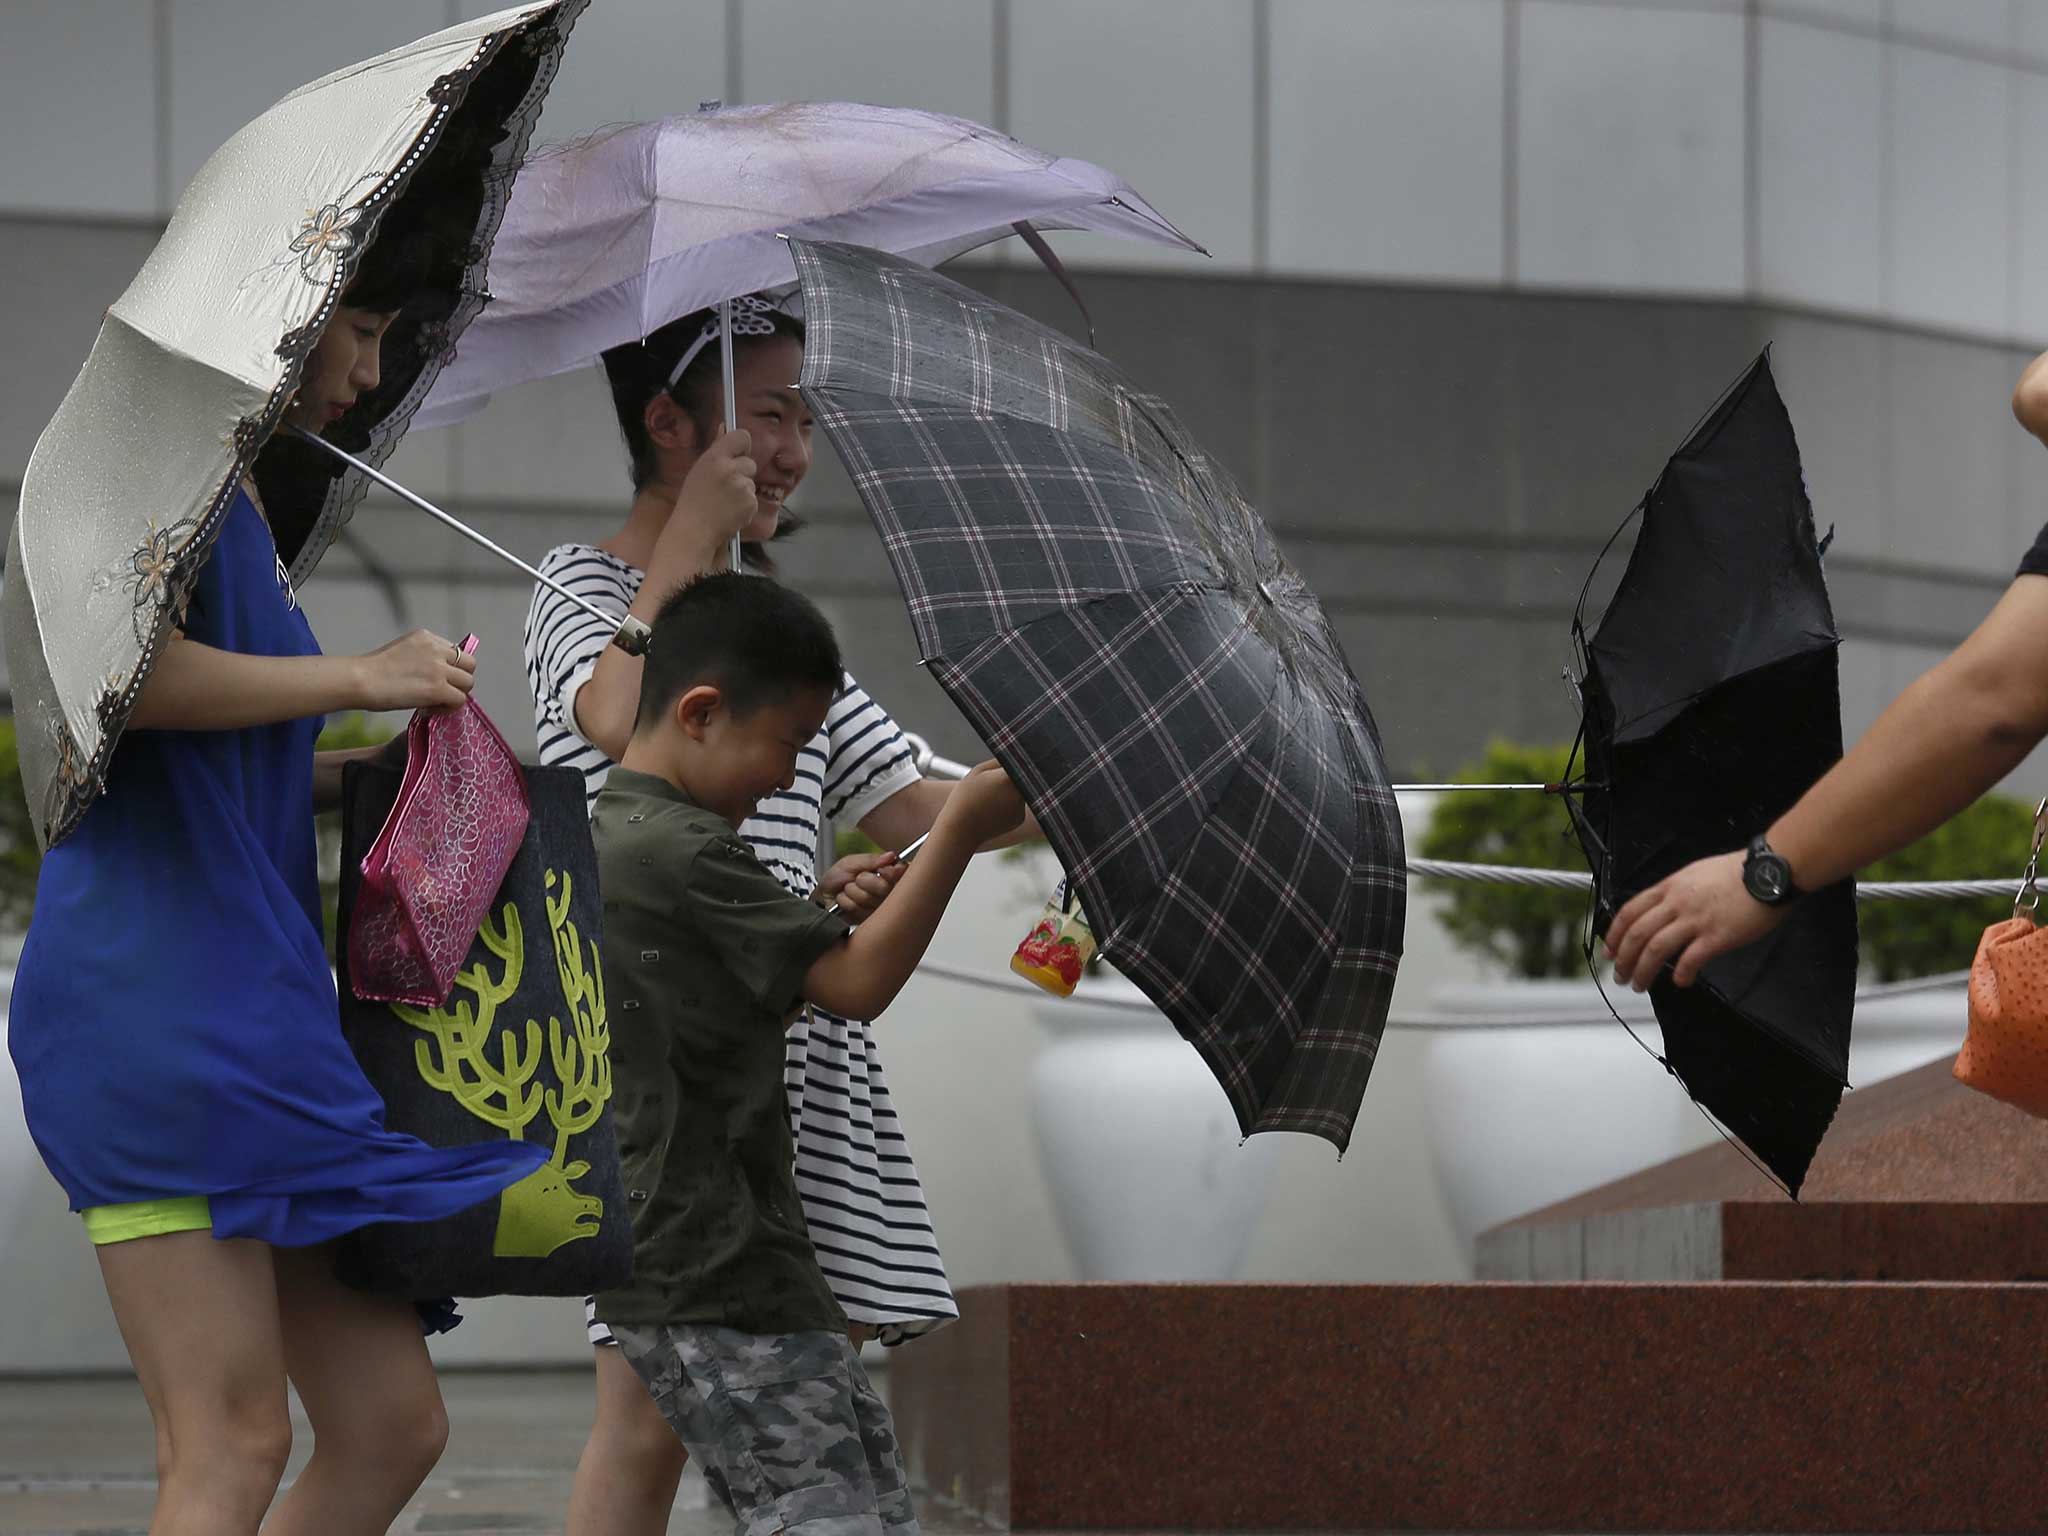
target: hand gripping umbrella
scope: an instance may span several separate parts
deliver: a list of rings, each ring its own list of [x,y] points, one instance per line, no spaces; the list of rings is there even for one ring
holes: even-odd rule
[[[792,241],[809,329],[801,387],[882,535],[926,664],[1020,786],[1079,892],[1104,953],[1160,1006],[1220,1079],[1243,1131],[1307,1131],[1346,1146],[1383,1030],[1402,940],[1406,871],[1399,822],[1371,712],[1319,604],[1236,489],[1157,398],[1141,393],[1098,354],[910,261],[845,245]]]
[[[420,239],[432,250],[429,288],[386,335],[384,379],[329,431],[374,465],[392,452],[453,342],[481,306],[483,261],[580,0],[546,0],[449,29],[299,89],[235,134],[196,174],[142,271],[109,312],[85,365],[31,454],[11,535],[0,608],[17,718],[22,774],[37,835],[47,845],[64,837],[99,792],[113,747],[206,559],[224,513],[291,400],[305,362],[373,239]],[[279,471],[264,487],[266,510],[292,581],[310,573],[363,492],[310,456],[265,456]]]
[[[1699,857],[1726,852],[1766,828],[1842,755],[1836,633],[1792,426],[1764,354],[1737,381],[1669,462],[1631,517],[1641,517],[1637,541],[1611,600],[1589,637],[1584,595],[1574,625],[1583,701],[1586,779],[1573,820],[1594,874],[1598,931],[1630,897]],[[1709,962],[1691,988],[1661,977],[1650,988],[1668,1066],[1689,1092],[1795,1196],[1845,1087],[1858,948],[1853,883],[1847,880],[1802,898],[1770,938]]]

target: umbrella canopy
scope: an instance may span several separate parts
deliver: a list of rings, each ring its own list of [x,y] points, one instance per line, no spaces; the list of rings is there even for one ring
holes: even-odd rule
[[[883,536],[926,664],[1022,789],[1079,892],[1104,954],[1156,1002],[1215,1071],[1244,1131],[1304,1130],[1346,1146],[1386,1020],[1402,940],[1406,879],[1400,826],[1369,705],[1319,604],[1242,496],[1158,398],[1142,393],[1096,352],[909,261],[850,246],[793,241],[809,328],[801,387]]]
[[[428,242],[430,281],[385,337],[383,379],[329,433],[374,464],[389,456],[454,341],[481,305],[483,262],[580,0],[545,0],[452,28],[296,90],[234,135],[195,175],[145,266],[109,312],[84,367],[32,452],[9,545],[0,613],[14,694],[22,772],[34,822],[45,845],[63,838],[98,792],[112,750],[236,493],[294,394],[304,364],[370,243],[383,236]],[[310,454],[277,459],[278,477],[264,480],[266,511],[293,581],[310,572],[363,492]]]
[[[493,391],[570,369],[701,308],[796,280],[781,234],[858,243],[902,253],[928,266],[1013,233],[1013,225],[1083,229],[1200,250],[1122,180],[1092,163],[1046,154],[971,121],[929,112],[843,103],[800,103],[716,109],[618,129],[538,153],[521,176],[490,261],[491,306],[438,380],[421,416],[423,426],[450,423],[477,410]]]
[[[1792,426],[1764,354],[1746,371],[1671,459],[1640,505],[1637,542],[1604,614],[1588,639],[1584,597],[1574,627],[1580,651],[1587,777],[1574,822],[1594,873],[1598,929],[1631,897],[1694,860],[1743,845],[1782,814],[1842,753],[1836,633]],[[1650,989],[1669,1067],[1690,1093],[1795,1195],[1845,1087],[1858,950],[1853,882],[1845,881],[1802,899],[1771,937],[1708,962],[1694,986],[1680,989],[1664,975]]]

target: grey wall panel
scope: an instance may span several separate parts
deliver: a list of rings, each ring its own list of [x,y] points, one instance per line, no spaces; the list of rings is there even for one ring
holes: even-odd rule
[[[1888,697],[1982,619],[2048,511],[2048,457],[2011,423],[2005,400],[2025,356],[2017,350],[1741,304],[1091,271],[1080,275],[1106,350],[1144,386],[1162,392],[1245,487],[1322,594],[1374,703],[1397,774],[1450,770],[1496,735],[1562,740],[1573,724],[1562,683],[1572,605],[1597,551],[1715,395],[1768,341],[1798,430],[1820,522],[1839,529],[1830,569],[1845,648],[1845,719],[1853,738]],[[422,488],[529,560],[563,540],[602,540],[618,525],[628,498],[614,427],[595,376],[573,375],[510,394],[452,433],[415,435],[398,457]],[[518,640],[530,591],[522,578],[378,493],[308,588],[305,601],[330,648],[367,650],[411,623],[483,636],[480,698],[522,749],[532,744]],[[17,362],[0,397],[0,513],[7,515],[30,446],[89,347],[100,309],[124,287],[152,240],[149,229],[18,221],[0,228],[0,279],[24,300],[0,313],[0,343]],[[785,578],[815,594],[840,625],[852,668],[893,711],[955,758],[981,755],[971,731],[919,665],[895,582],[852,487],[820,438],[816,470],[797,500],[812,525],[782,550]],[[1018,264],[964,275],[1071,334],[1081,327],[1070,300],[1042,271]]]
[[[1261,303],[1259,423],[1263,453],[1262,509],[1278,525],[1324,530],[1364,526],[1429,534],[1498,533],[1506,527],[1514,505],[1515,421],[1511,344],[1516,303],[1500,295],[1448,290],[1409,291],[1303,284],[1268,287]]]
[[[1263,288],[1259,283],[1199,275],[1168,280],[1128,273],[1080,272],[1074,279],[1096,323],[1096,344],[1138,383],[1170,400],[1185,425],[1257,501],[1260,497],[1254,442],[1257,391],[1268,360],[1260,357],[1259,307]],[[963,274],[963,281],[1076,338],[1085,340],[1086,326],[1072,299],[1034,262],[1020,262],[1007,268]]]
[[[135,217],[153,216],[158,209],[157,138],[159,107],[154,7],[140,0],[15,0],[5,10],[5,42],[0,47],[0,140],[8,149],[0,164],[0,208]]]
[[[154,228],[0,219],[0,343],[0,480],[18,484],[35,440],[69,388],[90,349],[106,309],[122,294],[156,240]]]

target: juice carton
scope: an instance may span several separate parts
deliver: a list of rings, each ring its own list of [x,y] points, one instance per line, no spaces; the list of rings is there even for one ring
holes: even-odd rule
[[[1038,922],[1012,955],[1009,966],[1014,972],[1059,997],[1071,996],[1096,948],[1095,938],[1069,882],[1061,879]]]

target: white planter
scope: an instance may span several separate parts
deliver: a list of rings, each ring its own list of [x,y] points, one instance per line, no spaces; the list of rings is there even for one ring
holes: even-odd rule
[[[1719,1135],[1671,1077],[1615,1023],[1591,981],[1512,981],[1451,987],[1437,991],[1422,1059],[1428,1148],[1458,1237],[1468,1248],[1476,1232],[1713,1142]],[[1864,999],[1855,1012],[1848,1079],[1858,1088],[1956,1053],[1967,1023],[1965,990],[1957,988]],[[1610,985],[1607,994],[1651,1049],[1661,1049],[1661,1037],[1647,998]]]
[[[1967,988],[1960,984],[1954,988],[1868,997],[1858,1001],[1852,1024],[1849,1081],[1857,1090],[1944,1057],[1952,1059],[1960,1048],[1967,1028]]]
[[[4,1277],[9,1304],[0,1317],[0,1376],[20,1372],[126,1369],[127,1357],[107,1300],[96,1259],[79,1217],[69,1211],[66,1196],[41,1161],[25,1125],[19,1087],[11,1060],[0,1059],[0,1277]],[[12,992],[12,964],[0,972],[0,1052],[5,1046],[4,1010]]]
[[[1239,1274],[1270,1185],[1274,1162],[1267,1137],[1242,1142],[1226,1096],[1201,1058],[1128,980],[1105,968],[1086,976],[1072,999],[1048,998],[1032,1010],[1052,1037],[1031,1068],[1031,1115],[1042,1167],[1080,1279],[1107,1281],[1223,1281]]]
[[[1592,981],[1516,981],[1447,987],[1436,992],[1421,1060],[1427,1145],[1455,1233],[1469,1255],[1476,1233],[1537,1208],[1683,1153],[1715,1136],[1668,1073],[1614,1019]],[[1608,995],[1651,1050],[1661,1050],[1661,1038],[1646,998],[1610,986]]]

